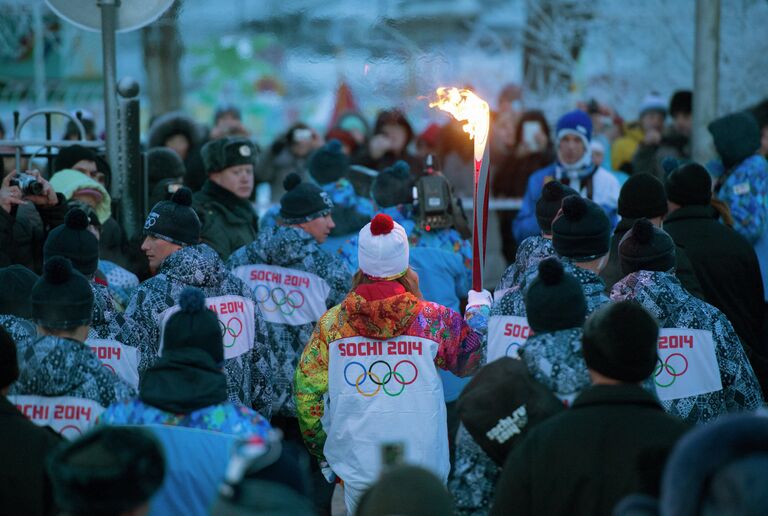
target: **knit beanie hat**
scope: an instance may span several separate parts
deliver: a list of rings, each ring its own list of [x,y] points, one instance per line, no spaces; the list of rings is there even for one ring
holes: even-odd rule
[[[149,213],[144,225],[144,235],[156,237],[178,245],[194,245],[200,242],[201,223],[196,213],[192,207],[192,191],[185,187],[181,187],[174,193],[169,201],[163,201],[156,204]]]
[[[343,152],[340,140],[333,139],[318,149],[310,156],[308,164],[308,170],[310,175],[318,184],[323,185],[334,182],[348,175],[350,160],[348,156]]]
[[[407,235],[403,227],[397,223],[388,215],[379,213],[359,231],[358,252],[358,261],[360,270],[370,278],[380,280],[393,280],[405,275],[409,266],[409,243]]]
[[[711,177],[705,168],[701,165],[697,163],[686,163],[670,173],[667,177],[665,187],[668,200],[681,206],[694,205],[709,205],[712,195],[712,181]]]
[[[575,110],[565,114],[558,120],[556,128],[556,138],[558,141],[564,136],[568,134],[572,134],[577,136],[582,139],[585,148],[589,148],[593,126],[589,115],[583,111],[579,110]]]
[[[70,329],[91,323],[94,298],[93,292],[87,278],[73,268],[69,259],[59,256],[54,256],[45,262],[43,275],[34,285],[31,295],[33,320],[40,326],[57,329]]]
[[[456,405],[459,418],[475,441],[499,466],[503,466],[508,455],[516,445],[524,439],[529,430],[552,415],[564,410],[564,406],[552,393],[549,389],[532,378],[525,363],[509,357],[502,357],[481,368],[463,390]]]
[[[664,98],[660,96],[657,92],[653,92],[645,96],[641,104],[639,116],[641,117],[648,112],[658,112],[665,116],[667,111],[667,103]]]
[[[623,237],[618,247],[622,274],[626,275],[639,270],[656,271],[663,272],[671,270],[676,264],[676,253],[673,239],[664,231],[656,227],[646,219],[639,219]]]
[[[298,174],[292,172],[283,180],[283,186],[286,191],[280,199],[280,217],[283,223],[290,225],[303,223],[330,214],[334,205],[328,194],[315,184],[303,182]]]
[[[0,315],[11,315],[27,319],[32,319],[32,311],[31,294],[33,286],[39,278],[36,274],[26,267],[16,264],[0,269],[0,286]]]
[[[149,190],[151,190],[155,184],[164,179],[181,179],[186,171],[185,166],[179,155],[174,151],[166,147],[155,147],[147,151],[147,169]]]
[[[664,216],[667,212],[667,199],[664,186],[660,180],[651,174],[640,173],[631,175],[621,188],[618,201],[618,213],[621,217],[633,219],[646,217],[651,218],[659,216]]]
[[[206,307],[206,300],[202,291],[193,287],[184,287],[178,299],[180,310],[172,315],[164,325],[162,354],[175,349],[192,347],[200,349],[208,353],[217,364],[224,362],[224,350],[221,329],[217,315]]]
[[[363,494],[356,512],[356,516],[386,516],[390,515],[413,516],[428,514],[438,516],[449,516],[454,514],[454,506],[451,494],[447,490],[443,482],[432,473],[422,467],[410,465],[404,465],[396,467],[385,473]]]
[[[44,262],[55,256],[61,256],[69,259],[74,267],[81,273],[87,277],[93,275],[98,267],[99,253],[99,241],[87,228],[90,222],[87,213],[79,208],[72,208],[67,213],[63,224],[58,226],[51,231],[44,245]]]
[[[165,472],[165,461],[161,446],[149,431],[134,427],[117,427],[104,425],[97,427],[81,437],[54,450],[49,457],[47,467],[56,504],[62,512],[80,514],[121,514],[145,504],[161,486]]]
[[[558,255],[569,258],[575,261],[589,261],[605,255],[609,250],[611,224],[607,216],[601,207],[592,201],[577,195],[570,195],[562,199],[562,209],[552,223],[553,247]]]
[[[582,351],[587,366],[609,378],[629,383],[639,382],[649,377],[655,368],[657,359],[657,343],[659,332],[658,324],[654,317],[638,303],[634,301],[622,301],[604,305],[589,317],[585,323],[582,339]]]
[[[535,333],[548,332],[572,328],[577,328],[583,325],[587,312],[586,299],[581,285],[577,279],[564,271],[562,264],[556,257],[550,257],[539,262],[537,275],[530,284],[525,294],[525,305],[529,324]]]
[[[541,195],[536,203],[535,211],[536,217],[540,230],[546,234],[551,234],[551,230],[552,222],[562,206],[562,199],[570,195],[578,195],[578,192],[558,181],[553,180],[544,184]]]
[[[692,114],[692,99],[693,95],[690,90],[677,90],[671,97],[669,108],[669,114],[673,117],[679,113],[683,113]]]
[[[254,165],[257,157],[257,149],[254,143],[246,137],[225,137],[210,141],[202,147],[201,153],[205,168],[208,174],[220,172],[227,168],[239,165]]]
[[[19,371],[16,346],[15,342],[2,326],[0,326],[0,389],[4,389],[14,383],[19,378]]]
[[[385,208],[402,204],[411,204],[413,201],[413,181],[410,171],[410,167],[406,161],[399,160],[391,167],[385,169],[377,175],[372,184],[371,189],[371,196],[380,208]]]
[[[730,169],[756,153],[761,144],[761,130],[756,118],[751,112],[744,111],[730,114],[713,121],[707,127],[713,138],[713,142],[726,170]]]
[[[66,169],[70,169],[80,161],[96,161],[96,153],[92,150],[83,146],[75,144],[64,147],[61,148],[54,161],[54,172]]]

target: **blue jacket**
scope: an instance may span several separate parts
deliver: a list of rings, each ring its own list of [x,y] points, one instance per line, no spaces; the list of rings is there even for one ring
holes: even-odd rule
[[[547,167],[537,171],[529,178],[521,209],[513,222],[513,234],[516,241],[521,242],[527,237],[540,234],[540,229],[537,222],[535,214],[536,203],[540,197],[543,186],[547,180],[561,180],[567,185],[567,178],[559,177],[556,162]],[[609,172],[602,168],[598,168],[592,176],[593,184],[593,193],[590,199],[602,207],[608,216],[613,228],[618,221],[617,210],[620,187],[618,180]],[[586,191],[571,183],[570,186],[585,196]]]

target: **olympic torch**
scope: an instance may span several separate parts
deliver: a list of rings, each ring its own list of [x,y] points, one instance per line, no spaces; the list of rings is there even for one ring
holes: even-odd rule
[[[457,120],[464,123],[463,129],[474,143],[474,164],[473,168],[474,178],[473,213],[473,255],[472,286],[473,290],[483,290],[483,272],[485,261],[488,209],[489,183],[489,155],[487,147],[490,118],[488,103],[468,89],[446,88],[441,87],[436,90],[437,100],[429,104],[431,108],[435,107],[449,113]]]

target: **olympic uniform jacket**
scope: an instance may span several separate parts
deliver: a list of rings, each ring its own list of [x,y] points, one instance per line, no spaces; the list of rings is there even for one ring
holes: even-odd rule
[[[361,490],[375,481],[380,471],[381,444],[399,442],[404,444],[406,462],[424,466],[445,481],[449,468],[446,416],[441,383],[435,368],[447,369],[461,376],[469,375],[479,366],[482,352],[482,334],[487,323],[487,307],[472,307],[467,310],[466,321],[457,313],[445,307],[418,299],[394,281],[360,286],[321,318],[301,358],[296,374],[296,395],[300,426],[309,451],[321,459],[325,458],[334,472],[355,490]]]
[[[470,516],[482,516],[487,515],[495,497],[495,488],[502,469],[488,456],[470,434],[464,425],[460,424],[456,435],[455,458],[448,483],[448,489],[454,499],[455,514]]]
[[[37,337],[37,331],[36,326],[33,322],[23,318],[12,315],[0,315],[0,324],[16,343],[17,347],[24,341],[28,339],[33,339]]]
[[[351,276],[339,258],[323,251],[313,237],[301,228],[278,226],[263,229],[254,242],[235,251],[226,264],[233,273],[251,287],[265,321],[269,334],[270,355],[274,389],[272,407],[273,413],[291,417],[297,417],[293,389],[295,371],[301,354],[312,333],[316,322],[326,310],[340,303],[351,288]]]
[[[52,336],[41,336],[36,339],[28,339],[18,344],[19,378],[12,387],[9,399],[28,417],[41,426],[50,426],[67,438],[73,438],[91,427],[100,413],[112,403],[132,398],[136,395],[136,391],[103,365],[92,350],[85,344],[74,340]]]
[[[146,337],[140,349],[139,371],[140,375],[157,361],[160,349],[162,329],[166,320],[178,308],[177,299],[184,287],[191,286],[201,289],[206,297],[207,304],[216,311],[223,329],[225,352],[225,367],[230,401],[253,408],[266,417],[271,417],[272,385],[267,330],[250,288],[228,270],[215,251],[204,243],[182,248],[165,259],[154,277],[143,282],[136,291],[126,310],[126,317],[135,321],[144,328]]]
[[[676,276],[663,272],[641,271],[628,275],[614,286],[610,297],[615,301],[635,300],[644,306],[659,322],[661,333],[658,346],[659,362],[650,379],[663,406],[667,412],[693,423],[707,422],[725,413],[756,410],[763,402],[759,385],[739,339],[727,318],[716,308],[694,297],[684,290]]]
[[[538,263],[546,258],[555,254],[551,238],[545,238],[540,235],[533,235],[525,238],[518,248],[516,254],[515,262],[508,267],[503,274],[496,287],[494,294],[495,298],[500,299],[506,291],[522,284],[524,274],[532,270]]]
[[[526,341],[532,334],[527,322],[527,315],[524,298],[524,293],[527,288],[527,281],[535,275],[535,266],[523,275],[521,285],[510,289],[499,299],[495,301],[491,309],[488,333],[487,362],[492,361],[502,356],[518,357],[520,349],[524,347]],[[610,300],[604,291],[604,284],[601,278],[594,272],[578,267],[562,258],[564,270],[575,277],[581,285],[587,302],[587,315],[591,313]]]

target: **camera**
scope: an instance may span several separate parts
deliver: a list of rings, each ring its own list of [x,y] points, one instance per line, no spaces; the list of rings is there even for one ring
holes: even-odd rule
[[[35,176],[25,173],[17,172],[14,178],[10,180],[9,185],[12,186],[18,186],[23,195],[41,195],[43,192],[43,185],[39,182]]]
[[[413,188],[414,206],[420,227],[428,231],[435,229],[444,229],[453,228],[457,230],[463,238],[468,238],[471,234],[468,221],[461,205],[460,199],[455,198],[450,184],[440,171],[435,169],[433,155],[428,155],[425,160],[424,168],[421,175],[417,180]]]

